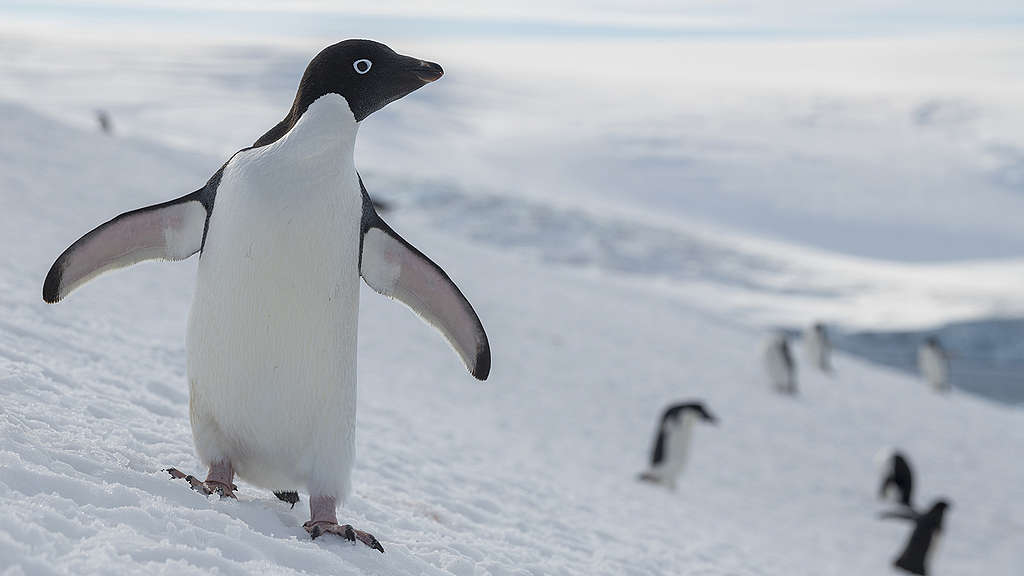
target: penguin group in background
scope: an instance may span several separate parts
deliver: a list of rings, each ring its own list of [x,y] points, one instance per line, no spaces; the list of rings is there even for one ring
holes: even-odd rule
[[[949,355],[936,336],[929,336],[918,348],[918,365],[920,373],[936,392],[947,392],[951,390],[950,375],[950,362]]]
[[[778,392],[792,395],[797,393],[796,366],[786,335],[780,332],[770,336],[764,347],[764,363],[767,374],[772,385]]]
[[[879,489],[878,498],[883,499],[895,497],[895,501],[909,508],[912,507],[913,485],[913,478],[912,469],[906,456],[898,450],[889,450],[881,453],[882,482]]]
[[[811,364],[821,371],[827,373],[832,372],[831,361],[831,357],[832,347],[824,324],[817,322],[809,326],[805,332],[804,341],[805,352]]]
[[[234,154],[201,188],[177,199],[122,214],[84,235],[57,258],[43,282],[43,300],[53,304],[98,274],[149,259],[182,260],[201,252],[187,338],[190,421],[197,455],[209,469],[205,482],[170,468],[171,477],[186,479],[198,492],[233,497],[235,475],[294,504],[300,488],[310,495],[310,520],[303,526],[313,538],[329,532],[384,552],[374,536],[337,521],[336,509],[348,497],[355,450],[356,352],[360,276],[374,291],[404,303],[445,336],[475,378],[488,377],[491,357],[487,338],[476,312],[445,271],[400,236],[377,214],[354,164],[355,140],[361,121],[384,106],[442,77],[440,65],[397,53],[385,45],[367,40],[348,40],[325,48],[308,64],[290,109],[281,121],[250,146]]]
[[[893,562],[893,566],[909,573],[921,576],[926,576],[929,572],[932,557],[937,547],[943,528],[945,512],[950,508],[950,504],[943,498],[935,501],[929,510],[924,513],[915,512],[910,508],[883,513],[881,517],[887,519],[892,518],[909,520],[914,523],[914,528],[902,552]]]
[[[716,425],[717,420],[705,407],[701,402],[687,402],[672,405],[665,409],[659,422],[648,470],[639,475],[639,479],[658,484],[674,490],[676,486],[676,482],[685,467],[692,438],[694,424],[699,421]]]

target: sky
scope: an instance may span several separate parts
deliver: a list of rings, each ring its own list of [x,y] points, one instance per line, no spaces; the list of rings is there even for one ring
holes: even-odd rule
[[[1006,30],[1024,26],[1024,6],[1012,0],[976,2],[953,0],[918,2],[913,0],[820,2],[809,0],[685,0],[595,1],[565,0],[506,2],[424,2],[409,0],[382,2],[344,2],[309,0],[294,2],[264,1],[239,2],[185,0],[177,3],[165,0],[120,1],[74,0],[62,2],[7,0],[0,10],[22,18],[43,21],[56,20],[101,23],[143,23],[165,27],[194,27],[213,30],[228,25],[231,33],[324,34],[346,26],[356,26],[376,34],[430,37],[442,36],[677,37],[726,36],[816,36],[891,34],[977,30]]]

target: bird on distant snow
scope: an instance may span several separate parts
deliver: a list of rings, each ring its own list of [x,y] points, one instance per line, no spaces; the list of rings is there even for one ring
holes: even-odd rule
[[[939,540],[943,530],[945,513],[951,506],[946,500],[940,499],[935,501],[930,509],[922,514],[909,509],[904,509],[887,512],[880,515],[884,519],[904,519],[914,522],[914,528],[902,552],[893,562],[893,566],[909,573],[921,576],[927,576],[934,553],[938,546]]]
[[[920,346],[918,350],[918,364],[920,372],[927,382],[938,392],[947,392],[951,389],[950,376],[950,356],[936,336],[928,336]]]
[[[785,333],[778,332],[770,336],[764,347],[763,355],[764,365],[771,384],[779,392],[787,394],[796,394],[797,390],[796,373],[796,365]]]
[[[832,347],[824,324],[817,322],[807,328],[804,337],[804,344],[805,352],[811,364],[823,372],[828,373],[832,371],[830,356],[831,358]]]
[[[687,402],[672,405],[665,409],[660,419],[654,444],[651,452],[649,469],[638,476],[640,480],[660,484],[671,489],[675,489],[677,480],[684,468],[687,461],[692,440],[693,426],[696,422],[701,421],[715,425],[718,421],[705,407],[702,402]]]
[[[882,482],[879,489],[878,498],[883,499],[888,498],[893,493],[896,497],[896,501],[908,507],[912,507],[913,477],[912,469],[906,455],[897,450],[885,450],[880,453],[879,458],[882,473]]]

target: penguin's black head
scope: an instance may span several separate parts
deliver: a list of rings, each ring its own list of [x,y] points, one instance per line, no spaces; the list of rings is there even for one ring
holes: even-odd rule
[[[386,45],[370,40],[346,40],[323,49],[308,65],[301,81],[292,112],[299,116],[316,100],[326,94],[337,94],[346,99],[357,123],[386,105],[441,77],[444,73],[440,65],[396,53]]]
[[[717,424],[718,421],[716,417],[707,410],[704,405],[699,403],[695,405],[694,410],[699,414],[702,419],[710,424]]]
[[[673,405],[666,409],[662,417],[663,423],[670,420],[675,421],[681,417],[685,413],[690,413],[694,414],[702,420],[711,424],[717,424],[717,418],[706,409],[702,402],[686,402]]]

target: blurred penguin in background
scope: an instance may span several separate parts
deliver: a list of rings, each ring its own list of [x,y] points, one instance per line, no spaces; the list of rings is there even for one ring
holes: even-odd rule
[[[672,405],[665,409],[660,420],[651,456],[649,469],[639,476],[640,480],[660,484],[672,490],[676,488],[676,481],[684,469],[688,456],[691,441],[693,425],[699,421],[716,424],[717,420],[704,406],[701,402],[689,402]]]
[[[930,335],[920,346],[918,350],[918,365],[920,373],[936,392],[945,392],[951,391],[951,384],[949,378],[950,372],[949,355],[936,337]]]
[[[797,390],[796,375],[796,367],[787,338],[784,333],[779,332],[772,335],[765,344],[764,353],[764,363],[769,378],[776,391],[787,394],[796,394]]]
[[[99,109],[94,112],[100,129],[104,134],[111,135],[113,134],[113,127],[112,120],[109,113],[105,110]]]
[[[895,518],[913,521],[916,525],[902,553],[893,562],[893,566],[909,573],[921,576],[929,575],[929,567],[943,529],[943,521],[945,512],[950,506],[946,500],[938,499],[928,511],[922,514],[909,509],[887,512],[882,515],[883,519]]]
[[[810,363],[823,372],[827,373],[831,373],[832,369],[830,360],[832,349],[824,323],[816,322],[807,329],[804,336],[804,340],[805,352]]]
[[[892,499],[896,502],[910,508],[912,507],[913,475],[908,459],[901,451],[890,449],[885,449],[879,453],[878,461],[880,465],[882,478],[878,496],[881,499]]]

